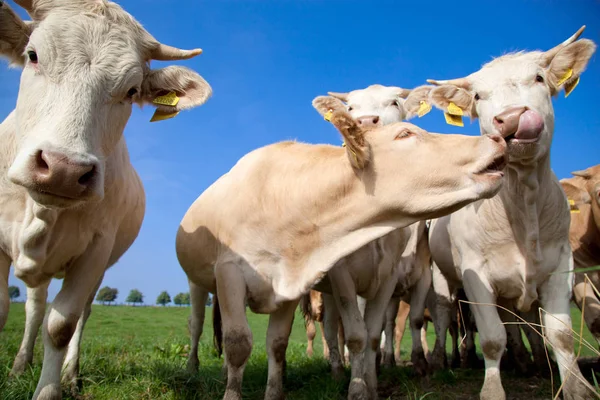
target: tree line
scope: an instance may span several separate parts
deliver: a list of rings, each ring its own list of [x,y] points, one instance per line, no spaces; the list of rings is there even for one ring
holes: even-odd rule
[[[189,292],[179,293],[172,299],[167,291],[162,291],[158,296],[155,304],[165,306],[172,302],[176,305],[181,306],[186,306],[191,304],[190,296]],[[105,305],[115,302],[118,296],[118,289],[105,286],[98,291],[95,300]],[[144,296],[140,290],[136,289],[132,289],[126,299],[125,302],[134,306],[144,302]],[[20,289],[16,286],[9,286],[8,290],[10,299],[14,300],[20,297]],[[212,296],[208,296],[206,303],[206,306],[212,306]]]

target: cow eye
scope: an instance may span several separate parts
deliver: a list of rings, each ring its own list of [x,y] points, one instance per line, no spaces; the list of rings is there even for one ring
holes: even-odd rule
[[[398,133],[394,140],[398,140],[407,138],[413,135],[414,133],[408,130],[405,129]]]
[[[127,93],[127,98],[131,99],[138,91],[137,88],[130,88]]]
[[[476,101],[480,100],[480,96],[477,92],[474,97]]]
[[[542,83],[544,82],[544,78],[540,75],[538,74],[536,77],[536,81]]]
[[[38,62],[38,57],[35,51],[31,50],[27,52],[28,57],[30,61],[30,62],[34,63],[34,64]]]
[[[353,107],[351,106],[349,106],[348,109],[349,112],[353,110]]]

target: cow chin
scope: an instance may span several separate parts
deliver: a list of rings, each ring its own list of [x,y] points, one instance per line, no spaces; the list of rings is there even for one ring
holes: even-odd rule
[[[75,208],[92,200],[92,196],[81,197],[77,198],[72,198],[66,197],[44,192],[28,189],[28,193],[32,200],[41,206],[48,208],[62,209]]]

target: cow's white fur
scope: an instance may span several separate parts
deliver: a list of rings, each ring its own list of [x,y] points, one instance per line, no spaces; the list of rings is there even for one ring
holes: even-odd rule
[[[24,23],[4,2],[0,7],[0,54],[16,65],[24,65],[16,107],[0,126],[0,300],[6,296],[9,268],[12,261],[16,275],[28,285],[27,323],[24,348],[31,346],[40,323],[48,282],[54,277],[64,277],[63,285],[51,306],[43,324],[44,362],[34,399],[61,399],[60,371],[69,344],[67,364],[74,373],[83,326],[89,313],[89,305],[106,269],[117,261],[137,237],[144,216],[145,198],[142,184],[130,161],[123,133],[134,103],[147,103],[163,92],[175,90],[182,99],[176,107],[161,107],[165,112],[189,108],[205,103],[212,89],[197,73],[182,67],[149,70],[150,59],[185,59],[200,53],[196,50],[184,51],[161,45],[127,13],[114,3],[103,1],[73,0],[67,3],[50,0],[19,1],[33,18],[33,22]],[[33,177],[31,161],[39,151],[53,151],[70,161],[86,161],[95,164],[95,175],[87,190],[75,197],[61,197],[40,191]],[[4,325],[8,312],[7,304],[2,301],[0,311],[0,330]]]
[[[559,81],[569,67],[574,71],[570,83],[582,73],[596,46],[586,39],[573,42],[581,31],[558,47],[547,52],[523,52],[499,57],[468,77],[445,82],[429,81],[440,86],[430,92],[430,102],[445,111],[450,101],[464,109],[466,115],[479,119],[482,136],[503,131],[495,117],[513,107],[527,107],[542,118],[543,127],[536,143],[527,143],[512,139],[508,145],[509,162],[505,184],[497,196],[474,203],[448,216],[433,221],[430,234],[430,245],[435,266],[453,286],[463,285],[469,300],[482,304],[472,306],[476,320],[486,364],[486,374],[481,399],[505,399],[505,394],[500,381],[499,363],[506,344],[506,333],[495,307],[485,305],[503,300],[514,301],[518,309],[526,312],[537,298],[547,312],[543,319],[547,338],[554,348],[563,382],[565,399],[591,397],[575,361],[570,328],[569,300],[571,296],[573,259],[568,241],[569,211],[565,196],[550,166],[549,152],[554,128],[554,115],[551,99],[563,86]],[[437,287],[434,270],[434,286],[441,298],[447,300],[448,293]],[[433,356],[439,356],[444,349],[436,345]],[[573,374],[565,383],[570,369]]]

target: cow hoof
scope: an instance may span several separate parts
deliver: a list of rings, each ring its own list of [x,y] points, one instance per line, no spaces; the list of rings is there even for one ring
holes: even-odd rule
[[[336,367],[332,367],[331,374],[332,374],[332,378],[336,381],[340,381],[344,379],[344,368],[340,365]]]
[[[61,400],[62,396],[62,393],[60,385],[55,384],[51,384],[44,387],[33,395],[33,400]]]
[[[427,375],[429,366],[427,362],[423,353],[421,352],[413,352],[411,356],[411,360],[413,364],[413,366],[416,371],[418,375],[423,376]]]
[[[348,400],[370,400],[368,389],[366,384],[364,380],[358,378],[354,378],[350,383],[348,393]]]
[[[495,379],[485,380],[484,384],[480,393],[480,400],[506,400],[506,396],[498,375]]]
[[[199,360],[190,358],[188,360],[186,368],[189,373],[192,374],[198,374],[199,370]]]
[[[227,389],[224,395],[223,400],[242,400],[242,397],[240,392],[231,389]]]
[[[578,380],[576,376],[570,375],[563,388],[562,392],[562,396],[564,400],[589,400],[597,398],[592,390],[589,389]]]
[[[451,367],[452,369],[456,369],[462,366],[461,365],[460,357],[456,356],[454,357],[452,357],[451,363]]]
[[[13,367],[9,373],[9,378],[17,377],[18,376],[22,375],[30,364],[25,358],[18,355],[17,356],[14,361]]]
[[[392,367],[396,365],[393,354],[385,353],[384,354],[382,360],[382,365],[384,368],[388,368]]]
[[[431,356],[431,360],[430,365],[432,371],[444,370],[447,366],[447,359],[444,351],[440,351],[434,350],[434,351]]]

